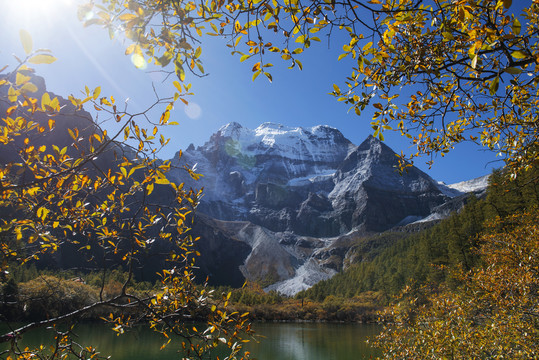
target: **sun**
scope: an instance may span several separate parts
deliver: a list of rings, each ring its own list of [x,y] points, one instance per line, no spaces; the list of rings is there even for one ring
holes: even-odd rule
[[[36,28],[52,27],[63,21],[67,13],[71,11],[81,0],[10,0],[8,1],[1,1],[0,9],[2,14],[2,21],[7,21],[13,26],[30,30]]]

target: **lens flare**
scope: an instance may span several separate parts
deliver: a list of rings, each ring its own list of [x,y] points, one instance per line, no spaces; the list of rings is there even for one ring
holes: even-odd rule
[[[199,118],[202,114],[202,110],[200,106],[196,103],[191,101],[188,105],[185,106],[184,111],[187,116],[191,119],[195,120]]]
[[[143,70],[147,68],[147,63],[145,59],[140,55],[138,54],[132,54],[131,58],[131,62],[133,63],[136,68]]]

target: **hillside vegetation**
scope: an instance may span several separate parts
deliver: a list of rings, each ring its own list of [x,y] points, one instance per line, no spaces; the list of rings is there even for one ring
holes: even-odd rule
[[[367,291],[378,291],[384,294],[387,302],[393,296],[398,294],[405,286],[415,284],[415,286],[429,284],[434,287],[443,284],[456,287],[458,281],[450,275],[449,268],[461,268],[468,271],[483,261],[477,252],[479,234],[485,230],[486,221],[498,216],[503,218],[512,214],[539,206],[539,185],[537,181],[537,171],[530,171],[512,182],[505,178],[503,171],[495,171],[490,178],[490,184],[484,197],[480,199],[471,194],[468,202],[462,210],[426,230],[415,233],[384,233],[373,237],[377,245],[374,249],[378,253],[370,258],[364,255],[356,257],[361,261],[352,264],[343,272],[330,279],[319,283],[298,296],[323,301],[328,295],[346,298],[355,296]],[[358,239],[355,248],[362,249],[361,244],[366,243],[367,239]]]

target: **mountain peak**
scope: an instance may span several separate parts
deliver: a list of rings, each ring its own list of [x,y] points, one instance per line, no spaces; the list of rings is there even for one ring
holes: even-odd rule
[[[224,137],[229,137],[238,136],[242,129],[243,129],[242,125],[237,122],[230,122],[219,129],[217,133]]]
[[[383,142],[378,139],[371,134],[369,134],[365,140],[358,146],[358,149],[363,150],[369,149],[375,147],[379,148],[382,143],[383,145]]]
[[[236,152],[249,156],[271,155],[298,161],[329,161],[336,161],[335,156],[343,158],[354,145],[343,136],[339,130],[325,125],[318,125],[310,128],[296,127],[291,127],[276,123],[268,122],[262,124],[253,130],[245,127],[236,122],[232,122],[219,129],[203,147],[207,150],[216,150],[221,147],[234,148]]]

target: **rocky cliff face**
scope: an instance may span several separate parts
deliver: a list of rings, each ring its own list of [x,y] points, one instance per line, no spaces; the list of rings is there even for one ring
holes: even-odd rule
[[[185,182],[188,186],[204,188],[204,196],[198,210],[206,219],[198,229],[202,236],[201,245],[214,251],[203,251],[202,268],[208,267],[208,274],[213,273],[208,264],[222,264],[232,268],[225,271],[230,273],[237,284],[239,272],[246,279],[257,281],[272,289],[291,295],[331,276],[341,269],[348,255],[346,244],[351,238],[383,231],[427,218],[453,197],[463,194],[459,189],[438,183],[417,168],[412,167],[402,176],[396,171],[397,155],[387,146],[371,136],[358,146],[354,145],[337,130],[327,126],[318,126],[311,128],[292,128],[270,123],[263,124],[254,130],[246,129],[235,122],[223,127],[201,147],[190,146],[176,165],[187,163],[205,176],[196,184],[180,170],[173,170],[170,175],[176,182]]]
[[[367,231],[383,231],[409,219],[426,217],[434,207],[443,203],[447,198],[429,176],[414,167],[402,177],[394,170],[397,163],[395,154],[390,148],[371,136],[359,146],[355,146],[336,129],[326,126],[317,126],[310,129],[285,127],[281,125],[266,123],[254,130],[247,129],[236,123],[231,123],[222,128],[204,145],[195,149],[191,147],[185,151],[182,160],[197,167],[197,171],[205,175],[199,183],[188,185],[204,187],[205,196],[198,210],[216,219],[249,221],[275,232],[289,231],[300,235],[320,237],[337,236],[357,228]],[[172,174],[176,181],[191,182],[178,170]]]

